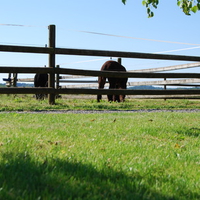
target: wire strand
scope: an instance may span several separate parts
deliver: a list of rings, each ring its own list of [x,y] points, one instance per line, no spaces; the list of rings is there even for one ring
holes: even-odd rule
[[[160,40],[153,39],[141,38],[129,36],[125,36],[110,34],[105,33],[93,32],[89,31],[77,30],[71,30],[69,31],[81,32],[91,34],[101,35],[105,36],[116,37],[127,38],[127,39],[142,40],[150,41],[159,42],[167,43],[180,44],[187,45],[196,46],[200,46],[200,44],[187,43],[179,42],[170,41]]]
[[[170,41],[160,40],[144,38],[133,37],[131,36],[126,36],[111,34],[96,32],[80,30],[66,29],[69,31],[80,32],[90,34],[101,35],[105,36],[114,37],[124,38],[138,40],[143,40],[157,42],[169,43],[176,44],[180,44],[194,46],[200,46],[200,44],[187,43],[181,42]],[[7,26],[24,27],[43,27],[47,28],[49,26],[39,26],[29,25],[13,24],[0,24],[2,26]]]
[[[48,28],[48,26],[42,26],[28,25],[14,24],[0,24],[0,26],[8,26],[21,27],[39,27]]]
[[[200,48],[200,46],[196,46],[198,47],[193,47],[181,49],[171,50],[159,52],[155,52],[154,54],[166,53],[180,51],[188,50]]]

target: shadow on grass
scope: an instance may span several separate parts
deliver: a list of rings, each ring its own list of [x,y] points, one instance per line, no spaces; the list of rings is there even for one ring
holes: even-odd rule
[[[141,199],[160,199],[165,200],[188,199],[188,197],[184,197],[182,191],[177,191],[176,196],[164,195],[151,189],[151,183],[146,183],[140,175],[136,173],[134,173],[128,176],[121,172],[117,172],[107,167],[102,170],[98,170],[93,166],[84,164],[74,161],[65,161],[57,159],[46,160],[42,163],[33,161],[30,156],[22,154],[18,155],[10,154],[5,154],[3,157],[3,164],[0,164],[0,199],[8,200],[25,199],[33,200],[38,199],[52,200],[81,199]],[[184,192],[193,196],[190,190]],[[155,177],[150,182],[156,182]],[[197,200],[200,196],[197,193]]]
[[[193,127],[191,128],[187,128],[183,130],[178,131],[178,133],[186,136],[197,137],[199,137],[200,135],[200,128],[197,128]]]

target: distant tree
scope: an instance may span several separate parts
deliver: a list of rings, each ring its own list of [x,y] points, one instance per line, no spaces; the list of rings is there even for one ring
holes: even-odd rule
[[[186,15],[190,15],[192,11],[194,13],[195,13],[200,10],[200,0],[177,0],[177,4],[182,10]],[[159,5],[159,0],[142,0],[142,4],[146,7],[147,11],[148,17],[152,17],[154,16],[154,12],[152,11],[152,7],[153,8],[157,9],[158,3]],[[123,3],[126,4],[127,0],[122,0]]]

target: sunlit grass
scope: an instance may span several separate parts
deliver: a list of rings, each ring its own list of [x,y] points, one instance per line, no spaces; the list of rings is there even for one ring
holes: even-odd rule
[[[94,99],[81,99],[79,96],[79,99],[70,99],[66,94],[65,98],[60,99],[56,99],[56,105],[49,105],[47,99],[43,101],[39,101],[35,99],[32,95],[11,95],[9,96],[5,95],[1,95],[0,107],[0,111],[26,111],[49,110],[129,110],[152,109],[200,109],[200,100],[167,100],[165,101],[161,99],[158,100],[154,99],[148,99],[144,100],[140,99],[126,99],[126,101],[122,103],[113,102],[111,103],[104,100],[99,103]]]
[[[38,114],[16,113],[0,113],[0,199],[157,199],[200,199],[200,177],[199,170],[200,164],[199,145],[200,127],[199,123],[200,113],[184,113],[162,112],[160,113],[126,113],[98,114]]]

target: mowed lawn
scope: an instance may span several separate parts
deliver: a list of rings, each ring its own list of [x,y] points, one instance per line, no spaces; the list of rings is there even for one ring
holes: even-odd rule
[[[39,113],[35,114],[27,113],[0,113],[0,199],[5,200],[26,200],[39,199],[44,200],[89,199],[142,199],[187,200],[200,199],[200,112],[192,113],[161,112],[157,113],[150,113],[146,112],[134,113],[78,114],[61,114]]]

